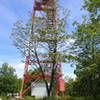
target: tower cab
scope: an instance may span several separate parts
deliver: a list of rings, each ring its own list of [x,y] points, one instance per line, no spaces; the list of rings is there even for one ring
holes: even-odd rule
[[[42,5],[48,4],[46,3],[51,0],[35,0],[35,4],[34,9],[37,10],[42,10]]]
[[[42,4],[44,5],[47,4],[48,1],[51,1],[49,0],[42,0]]]

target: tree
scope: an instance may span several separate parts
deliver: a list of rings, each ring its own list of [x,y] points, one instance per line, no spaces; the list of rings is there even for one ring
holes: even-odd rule
[[[65,95],[75,96],[76,95],[74,90],[73,89],[73,85],[75,82],[76,81],[72,78],[67,76],[65,78]]]
[[[76,68],[75,73],[77,76],[76,82],[77,84],[73,86],[79,94],[80,92],[80,95],[91,96],[89,95],[96,96],[100,94],[100,80],[99,82],[100,74],[100,51],[100,28],[97,26],[100,26],[100,22],[99,17],[100,17],[99,12],[100,6],[100,1],[98,0],[84,0],[85,5],[84,3],[83,8],[86,9],[89,13],[89,17],[83,16],[84,19],[82,23],[79,23],[75,22],[76,26],[76,30],[73,34],[75,38],[75,42],[73,47],[74,51],[74,55],[76,58]]]
[[[15,69],[12,67],[7,64],[9,63],[3,63],[2,68],[0,68],[0,75],[14,75]]]
[[[17,22],[14,26],[12,34],[12,37],[14,45],[19,49],[24,56],[26,56],[28,53],[30,57],[30,59],[37,61],[37,64],[39,65],[33,64],[33,65],[37,66],[34,68],[39,68],[46,84],[47,92],[49,97],[54,84],[54,79],[55,73],[57,69],[57,62],[59,61],[63,62],[62,61],[66,59],[64,59],[64,55],[66,51],[66,46],[67,48],[66,42],[69,37],[69,36],[66,31],[66,23],[68,15],[68,10],[64,10],[63,12],[63,16],[61,19],[58,15],[57,17],[56,28],[52,28],[50,29],[48,28],[45,20],[43,19],[45,18],[36,18],[38,19],[34,21],[34,25],[33,26],[33,21],[30,19],[31,20],[27,22],[29,23],[24,26],[25,25],[21,22],[23,21],[17,21]],[[52,69],[51,68],[50,86],[49,86],[47,81],[44,76],[45,74],[43,69],[44,68],[42,67],[46,65],[40,63],[41,61],[42,60],[47,61],[51,61]]]
[[[21,83],[20,79],[17,79],[17,76],[14,74],[15,70],[15,69],[7,63],[3,63],[1,68],[0,69],[0,95],[7,95],[9,93],[15,93],[19,91],[20,81]]]

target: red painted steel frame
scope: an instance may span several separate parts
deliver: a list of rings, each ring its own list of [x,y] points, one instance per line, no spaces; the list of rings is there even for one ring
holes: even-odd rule
[[[47,3],[46,0],[40,0],[45,2],[37,2],[37,0],[34,0],[34,5],[32,13],[32,18],[34,22],[35,18],[35,12],[38,11],[40,12],[43,11],[47,13],[49,13],[51,11],[52,15],[52,19],[51,17],[52,24],[48,24],[50,23],[47,24],[51,27],[55,27],[56,23],[56,10],[55,9],[51,10],[51,9],[46,9],[46,11],[43,10],[42,5],[45,7],[46,6],[51,6],[47,4],[50,2],[52,2],[52,6],[50,7],[54,7],[55,5],[55,0],[47,0]],[[20,98],[22,98],[25,94],[31,87],[30,85],[28,88],[25,88],[26,83],[28,82],[32,82],[32,78],[37,78],[35,79],[40,80],[44,77],[41,75],[32,75],[28,73],[28,68],[30,60],[30,56],[26,56],[26,60],[25,64],[23,77],[22,82],[20,93]],[[56,86],[56,93],[55,93],[57,97],[60,91],[61,93],[62,91],[62,96],[64,96],[64,81],[62,79],[62,67],[60,63],[59,66],[59,72],[55,74]],[[51,61],[40,61],[40,63],[51,63]],[[48,79],[46,80],[50,79],[50,76],[49,75],[45,75],[45,79]],[[51,21],[49,20],[50,16],[48,14],[48,18],[45,20],[47,20]],[[33,62],[37,63],[37,61],[35,61]]]

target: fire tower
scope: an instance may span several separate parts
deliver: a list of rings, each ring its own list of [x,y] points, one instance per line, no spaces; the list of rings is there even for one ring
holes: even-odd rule
[[[48,28],[48,31],[51,30],[56,27],[56,8],[57,10],[56,4],[56,0],[34,0],[34,5],[32,13],[32,27],[34,26],[34,22],[41,14],[42,18],[46,19],[45,20]],[[30,66],[32,62],[37,63],[37,61],[32,60],[29,54],[27,57],[26,55],[26,59],[24,68],[24,72],[22,82],[20,93],[20,97],[22,98],[27,92],[28,91],[31,89],[31,85],[28,87],[26,87],[26,84],[29,82],[34,82],[31,84],[34,84],[34,87],[40,79],[41,81],[43,77],[43,75],[39,74],[34,74],[36,75],[32,74],[34,75],[28,73],[29,66]],[[56,97],[60,91],[61,92],[63,97],[64,95],[64,80],[62,78],[62,68],[61,63],[59,60],[57,63],[58,70],[55,75],[56,90],[55,95],[56,93]],[[41,60],[40,63],[45,65],[48,66],[49,66],[49,70],[48,71],[48,67],[44,67],[44,70],[46,70],[45,76],[44,74],[45,79],[50,80],[50,69],[52,69],[52,66],[50,61]],[[53,44],[49,45],[52,47],[53,47]],[[39,14],[36,15],[37,11]]]

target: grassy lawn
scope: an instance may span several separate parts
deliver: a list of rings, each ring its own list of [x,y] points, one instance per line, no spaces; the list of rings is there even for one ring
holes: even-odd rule
[[[5,97],[1,97],[0,96],[1,100],[100,100],[100,96],[96,97],[98,98],[88,97],[73,97],[69,96],[61,97],[53,97],[40,99],[36,99],[32,97],[28,97],[30,96],[26,97],[23,99],[8,99]]]

